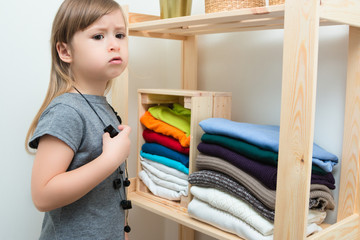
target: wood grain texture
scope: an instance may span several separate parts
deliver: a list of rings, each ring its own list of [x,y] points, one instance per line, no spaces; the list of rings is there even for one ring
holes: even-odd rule
[[[321,0],[320,16],[322,19],[326,19],[334,22],[343,23],[352,26],[360,27],[360,14],[359,16],[360,8],[360,1],[356,0]]]
[[[191,228],[179,224],[178,236],[178,240],[195,240],[195,231]]]
[[[182,63],[181,67],[182,71],[182,87],[183,89],[187,89],[196,90],[197,88],[197,79],[198,67],[197,69],[198,63],[197,64],[198,59],[197,38],[196,36],[190,36],[192,37],[187,37],[187,39],[182,41]]]
[[[130,12],[129,15],[129,23],[132,24],[136,23],[149,21],[160,20],[160,16],[159,16],[144,14]]]
[[[305,0],[286,0],[285,19],[283,63],[282,93],[281,108],[278,175],[277,180],[275,226],[274,239],[281,240],[297,240],[304,239],[306,235],[306,222],[309,204],[310,180],[311,171],[316,91],[318,44],[319,12],[320,0],[309,1]]]
[[[350,27],[349,32],[348,64],[347,74],[346,93],[345,111],[344,128],[343,145],[341,163],[341,169],[339,195],[338,212],[338,221],[350,216],[354,213],[359,213],[359,202],[360,198],[359,193],[359,177],[360,171],[359,167],[360,139],[360,29],[358,28]]]
[[[360,218],[358,214],[353,214],[355,215],[350,216],[335,224],[334,224],[327,228],[314,235],[307,238],[307,240],[348,240],[353,239],[351,240],[356,240],[360,239]]]
[[[187,213],[178,210],[172,207],[166,206],[156,201],[147,198],[140,195],[135,192],[131,192],[133,193],[129,193],[128,198],[136,205],[149,211],[159,215],[176,222],[182,225],[203,233],[213,237],[214,238],[224,240],[240,240],[242,239],[233,234],[225,232],[219,229],[190,217]]]
[[[111,103],[113,107],[118,114],[121,118],[124,125],[128,123],[128,77],[129,79],[128,72],[128,68],[126,68],[122,74],[118,77],[113,80],[111,90]]]

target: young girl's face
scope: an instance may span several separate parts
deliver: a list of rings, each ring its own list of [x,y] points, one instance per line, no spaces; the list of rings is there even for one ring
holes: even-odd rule
[[[70,50],[72,59],[70,64],[73,75],[74,74],[76,81],[100,81],[102,83],[112,79],[120,75],[126,67],[128,62],[128,42],[126,34],[126,26],[120,9],[103,16],[87,28],[85,30],[76,32],[70,44]]]

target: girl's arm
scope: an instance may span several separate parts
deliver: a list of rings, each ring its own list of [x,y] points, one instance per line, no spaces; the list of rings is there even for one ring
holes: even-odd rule
[[[128,156],[130,149],[130,145],[129,134],[131,129],[127,126],[122,125],[118,127],[121,132],[115,137],[111,139],[108,133],[103,134],[103,152],[99,157],[88,163],[76,169],[66,172],[74,155],[73,151],[67,144],[55,137],[48,135],[41,137],[38,147],[33,166],[31,184],[31,189],[33,201],[37,209],[41,211],[49,211],[69,204],[79,199],[86,194],[115,171],[125,160]]]

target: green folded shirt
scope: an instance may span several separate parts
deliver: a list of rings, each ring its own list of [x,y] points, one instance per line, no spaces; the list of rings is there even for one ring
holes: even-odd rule
[[[148,110],[153,117],[166,123],[179,129],[185,133],[188,137],[190,134],[191,110],[185,108],[179,104],[174,103],[172,109],[166,106],[161,105],[157,106],[150,107]]]
[[[238,153],[248,158],[270,165],[277,166],[278,162],[278,153],[272,152],[273,151],[264,150],[256,146],[240,140],[220,135],[216,135],[204,133],[200,141],[207,143],[216,144],[222,146]],[[323,175],[327,173],[319,167],[313,164],[312,167],[312,173],[319,174]]]

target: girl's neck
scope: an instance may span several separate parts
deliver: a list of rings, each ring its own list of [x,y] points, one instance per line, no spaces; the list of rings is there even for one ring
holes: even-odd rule
[[[107,86],[91,86],[84,84],[80,84],[76,82],[75,82],[73,86],[77,88],[82,94],[93,95],[104,96],[105,91],[106,87]],[[78,93],[73,87],[70,91],[70,92],[74,93]]]

